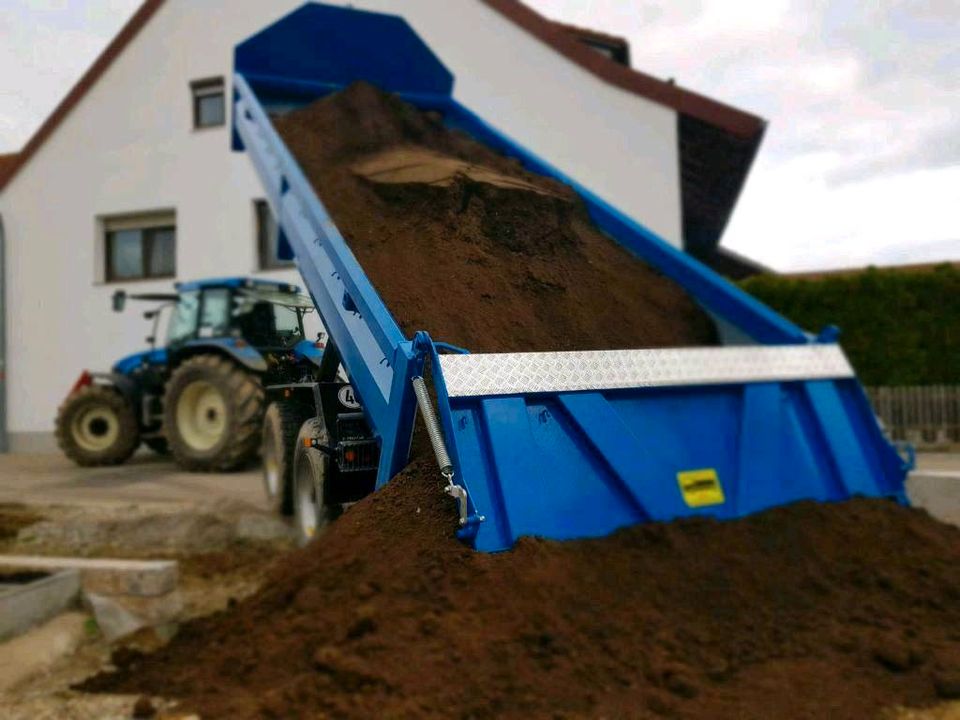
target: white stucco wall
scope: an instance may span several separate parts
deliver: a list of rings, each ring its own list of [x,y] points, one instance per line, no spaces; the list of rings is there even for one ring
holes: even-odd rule
[[[50,432],[56,408],[81,368],[105,369],[120,356],[141,347],[150,328],[135,309],[120,315],[110,312],[110,297],[118,285],[98,283],[97,216],[174,207],[177,218],[177,274],[179,279],[253,273],[257,268],[253,199],[263,196],[247,157],[229,151],[229,126],[193,131],[189,81],[221,74],[230,81],[233,45],[302,3],[297,0],[168,0],[0,196],[0,207],[7,239],[8,427],[16,450]],[[494,125],[676,245],[680,242],[681,226],[675,113],[602,83],[480,3],[469,0],[353,0],[352,6],[403,14],[456,76],[456,97]],[[170,281],[122,283],[132,291],[169,289]],[[297,282],[296,272],[265,273],[269,276]]]

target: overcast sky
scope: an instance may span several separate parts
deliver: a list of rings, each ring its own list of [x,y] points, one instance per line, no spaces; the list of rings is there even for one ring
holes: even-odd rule
[[[527,0],[528,4],[552,18],[628,37],[634,67],[763,116],[770,125],[723,244],[781,270],[960,259],[960,3],[955,0],[699,0]],[[0,152],[16,151],[23,144],[139,4],[139,0],[0,0]]]

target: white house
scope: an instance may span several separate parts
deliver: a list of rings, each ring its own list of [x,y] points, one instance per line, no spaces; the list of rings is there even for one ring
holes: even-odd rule
[[[109,298],[118,286],[143,291],[168,289],[175,279],[262,273],[296,282],[296,272],[277,262],[261,192],[247,156],[229,151],[229,92],[233,46],[301,4],[301,0],[147,0],[18,155],[0,159],[0,217],[5,258],[3,297],[6,341],[2,384],[6,401],[5,426],[12,451],[51,450],[54,411],[82,368],[105,369],[122,355],[140,348],[150,328],[137,313],[111,314]],[[515,0],[327,0],[333,3],[402,15],[456,77],[454,96],[492,124],[673,244],[712,260],[763,133],[763,120],[628,68],[626,43],[616,38],[552,23]]]

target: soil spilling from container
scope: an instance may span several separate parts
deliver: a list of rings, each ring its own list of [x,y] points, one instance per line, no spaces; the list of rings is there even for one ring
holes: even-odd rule
[[[594,228],[579,197],[568,186],[524,170],[516,160],[506,158],[461,133],[447,129],[437,116],[421,111],[369,85],[360,83],[274,120],[276,128],[314,186],[362,267],[406,334],[427,329],[433,338],[485,352],[663,347],[714,344],[715,334],[711,320],[679,287]]]
[[[261,592],[223,613],[186,624],[171,644],[151,656],[127,652],[114,656],[119,672],[90,679],[84,689],[174,696],[206,718],[380,717],[489,718],[677,717],[682,718],[865,718],[894,703],[921,705],[960,691],[955,672],[960,669],[960,531],[889,501],[860,499],[840,504],[801,503],[731,522],[692,520],[632,527],[602,539],[561,543],[527,538],[509,552],[494,555],[471,552],[454,538],[455,508],[441,490],[431,463],[417,461],[382,490],[349,509],[316,543],[287,557],[274,567]]]

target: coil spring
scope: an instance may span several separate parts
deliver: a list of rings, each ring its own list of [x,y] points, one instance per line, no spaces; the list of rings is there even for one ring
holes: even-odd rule
[[[444,440],[441,428],[427,390],[423,377],[417,376],[412,379],[413,388],[419,408],[425,423],[429,439],[442,475],[449,480],[453,475],[453,467]]]

